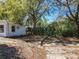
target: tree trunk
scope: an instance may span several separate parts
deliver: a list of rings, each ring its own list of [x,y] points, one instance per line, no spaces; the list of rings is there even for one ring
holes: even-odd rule
[[[77,34],[79,37],[79,25],[77,25]]]
[[[77,30],[77,35],[79,38],[79,22],[76,22]]]
[[[35,19],[33,22],[33,34],[36,34],[36,23],[37,23]]]
[[[34,30],[36,27],[36,21],[34,21],[33,28]]]
[[[79,16],[78,18],[79,14],[79,3],[77,6],[77,12],[75,14],[75,18],[77,29],[77,35],[79,38],[79,18],[78,20]]]

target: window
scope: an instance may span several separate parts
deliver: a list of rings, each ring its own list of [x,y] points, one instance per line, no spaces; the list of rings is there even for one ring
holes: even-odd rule
[[[15,32],[15,26],[12,26],[12,32]]]
[[[0,25],[0,33],[3,33],[4,31],[4,25]]]

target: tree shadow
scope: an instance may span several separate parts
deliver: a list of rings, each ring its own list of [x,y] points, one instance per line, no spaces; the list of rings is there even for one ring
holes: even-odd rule
[[[38,42],[42,40],[43,36],[37,35],[28,35],[26,36],[22,36],[12,37],[8,37],[8,38],[13,39],[24,40],[22,41],[29,42]]]
[[[64,38],[60,36],[48,36],[44,37],[41,41],[41,44],[39,45],[43,46],[43,44],[47,43],[48,44],[53,43],[57,44],[61,43],[61,45],[65,46],[64,42],[65,43],[66,42],[62,39]]]
[[[18,50],[14,47],[9,47],[9,46],[5,44],[1,44],[0,47],[0,59],[26,59],[24,57],[20,57],[18,53],[17,55]]]

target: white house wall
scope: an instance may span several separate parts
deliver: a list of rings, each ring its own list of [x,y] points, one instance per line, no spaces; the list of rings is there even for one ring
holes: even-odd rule
[[[1,20],[0,21],[0,25],[4,25],[4,32],[2,33],[0,33],[0,36],[8,36],[6,34],[8,33],[7,28],[8,24],[7,26],[7,21]]]
[[[11,30],[11,26],[14,26],[12,25],[9,25],[9,31],[8,36],[17,36],[26,35],[26,31],[25,27],[18,25],[14,25],[15,26],[15,32],[12,32]],[[19,28],[16,27],[19,26]]]
[[[0,25],[4,25],[4,32],[2,33],[0,33],[0,36],[7,37],[13,36],[17,36],[26,35],[26,28],[17,24],[14,24],[15,28],[15,32],[12,32],[11,30],[11,26],[12,26],[14,25],[7,22],[9,21],[4,20],[0,20]],[[16,27],[19,26],[19,28]]]

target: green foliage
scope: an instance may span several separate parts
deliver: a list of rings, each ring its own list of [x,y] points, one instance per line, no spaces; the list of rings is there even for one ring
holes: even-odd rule
[[[49,4],[46,2],[49,0],[26,0],[29,2],[26,3],[27,7],[26,10],[28,17],[29,18],[27,22],[29,22],[30,25],[31,23],[34,28],[35,26],[36,28],[37,24],[43,15],[47,12],[48,12],[49,8]]]
[[[6,19],[14,23],[20,23],[22,21],[24,14],[25,16],[25,10],[26,12],[25,8],[26,10],[25,1],[26,0],[6,0],[6,1],[0,4],[0,19]]]
[[[76,35],[76,27],[74,23],[75,22],[72,22],[67,19],[66,20],[60,21],[56,22],[58,21],[52,23],[51,26],[52,28],[53,26],[54,32],[53,30],[53,35],[66,36],[72,36]]]
[[[47,27],[48,25],[48,20],[44,17],[38,21],[36,25],[38,26],[36,27]]]
[[[30,27],[29,25],[28,30],[28,31],[32,33],[31,34],[35,33],[33,34],[37,35],[47,35],[47,32],[50,32],[47,30],[48,28],[47,29],[48,25],[48,20],[44,18],[40,20],[37,22],[37,24],[36,28]],[[32,25],[31,24],[31,26],[32,26]]]
[[[47,24],[46,27],[42,27],[42,26],[41,24],[39,28],[38,26],[35,30],[34,28],[35,32],[35,35],[50,35],[59,36],[63,36],[68,37],[69,35],[69,37],[77,35],[76,34],[76,27],[73,21],[72,23],[70,20],[66,19],[64,20],[58,21],[60,20],[55,21],[50,24]],[[44,24],[44,23],[43,22],[43,24]],[[33,30],[32,29],[32,31],[33,31]]]
[[[26,21],[26,25],[29,27],[33,27],[28,29],[31,29],[29,31],[33,32],[37,35],[54,35],[69,36],[74,36],[76,34],[76,30],[77,26],[76,27],[75,22],[70,21],[69,19],[61,20],[61,17],[59,20],[55,21],[50,24],[48,24],[48,22],[46,18],[42,18],[41,16],[44,16],[49,10],[49,9],[53,8],[50,6],[51,4],[52,3],[48,4],[48,0],[5,0],[5,1],[0,3],[0,19],[6,19],[13,23],[22,23],[23,20],[26,15],[28,16],[28,20]],[[73,2],[71,3],[75,2],[74,5],[76,2],[77,5],[77,2],[74,1],[76,0],[73,0],[68,2]]]

